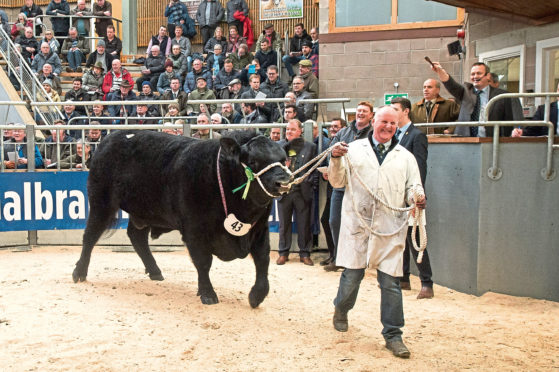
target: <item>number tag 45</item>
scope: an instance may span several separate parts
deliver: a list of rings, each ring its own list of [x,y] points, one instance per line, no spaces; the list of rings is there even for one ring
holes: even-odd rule
[[[230,213],[224,221],[224,226],[227,232],[235,236],[243,236],[247,234],[251,228],[251,224],[239,221],[233,213]]]

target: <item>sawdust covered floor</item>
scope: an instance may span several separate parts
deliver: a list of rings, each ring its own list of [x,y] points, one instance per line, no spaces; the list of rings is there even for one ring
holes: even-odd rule
[[[166,281],[150,282],[136,253],[118,253],[98,248],[94,249],[87,282],[74,284],[71,274],[80,252],[80,247],[39,247],[30,252],[16,253],[9,250],[0,250],[0,371],[11,371],[337,371],[412,370],[416,371],[483,370],[549,370],[559,368],[559,303],[489,293],[478,298],[435,285],[435,299],[417,301],[418,279],[412,281],[412,291],[404,292],[405,325],[404,339],[413,354],[409,360],[398,360],[384,348],[379,317],[379,293],[374,272],[369,272],[363,282],[356,307],[349,315],[350,329],[347,333],[336,333],[331,324],[332,300],[336,292],[340,273],[327,273],[319,266],[309,267],[299,263],[296,257],[283,266],[275,265],[275,253],[270,268],[270,294],[258,309],[251,309],[246,298],[254,280],[254,267],[251,258],[226,263],[215,259],[210,275],[221,303],[211,306],[203,306],[196,295],[197,287],[196,271],[186,252],[154,253]]]

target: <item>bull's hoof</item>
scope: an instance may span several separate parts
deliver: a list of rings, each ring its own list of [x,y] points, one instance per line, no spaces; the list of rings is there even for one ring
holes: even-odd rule
[[[202,304],[207,305],[211,305],[219,303],[219,301],[217,295],[209,296],[201,295],[200,297]]]
[[[201,302],[206,305],[211,305],[219,303],[219,301],[217,295],[213,289],[206,291],[202,291],[199,289],[197,293],[197,295],[201,297],[200,298]]]
[[[82,282],[86,281],[87,274],[80,274],[78,268],[76,268],[73,272],[72,276],[73,280],[76,284],[78,282]]]
[[[255,308],[259,306],[263,301],[267,295],[269,291],[269,286],[259,287],[255,286],[254,285],[249,294],[249,303],[252,308]]]
[[[157,281],[163,281],[164,279],[164,278],[161,273],[157,274],[149,274],[149,278],[152,280]]]

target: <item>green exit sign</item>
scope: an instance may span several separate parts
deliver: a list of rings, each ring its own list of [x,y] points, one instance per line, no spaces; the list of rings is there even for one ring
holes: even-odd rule
[[[384,96],[384,103],[385,105],[389,105],[390,104],[392,99],[395,98],[399,97],[404,98],[408,98],[408,93],[385,93]]]

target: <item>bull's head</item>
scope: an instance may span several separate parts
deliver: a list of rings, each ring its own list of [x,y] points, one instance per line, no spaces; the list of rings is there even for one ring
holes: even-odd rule
[[[239,163],[249,168],[253,174],[258,176],[260,180],[255,188],[264,188],[263,192],[276,197],[288,192],[290,188],[290,174],[285,167],[286,154],[283,148],[275,142],[264,136],[260,135],[253,138],[241,146],[234,138],[222,137],[219,141],[227,157],[237,159]],[[270,168],[259,175],[257,174],[268,167]],[[274,164],[278,165],[269,167],[269,166]]]

